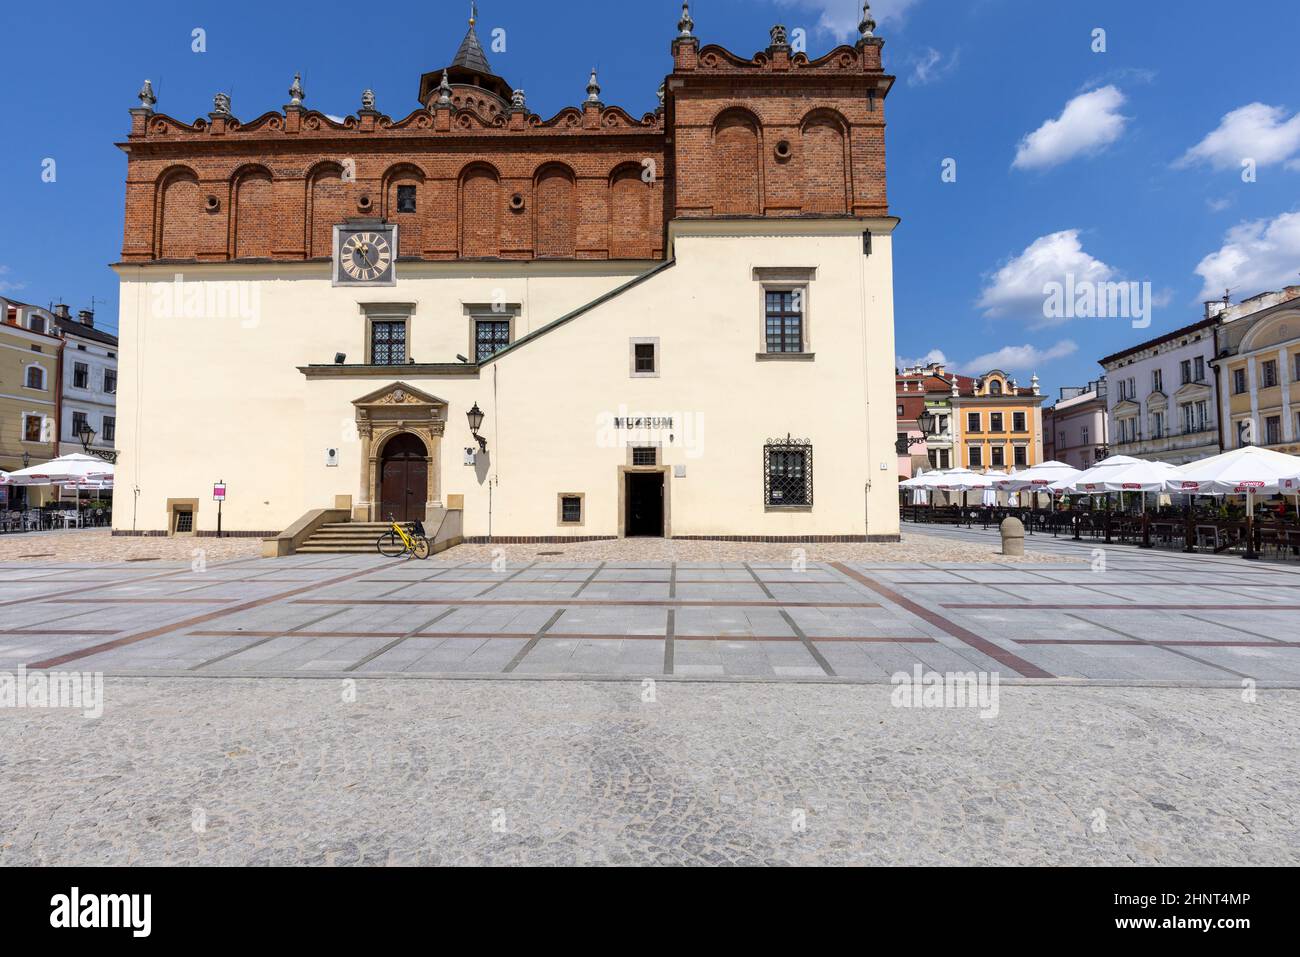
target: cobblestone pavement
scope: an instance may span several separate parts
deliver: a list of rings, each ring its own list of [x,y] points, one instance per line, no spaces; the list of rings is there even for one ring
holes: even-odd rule
[[[120,674],[291,676],[502,675],[674,676],[886,681],[902,670],[997,673],[1004,679],[1074,679],[1242,686],[1251,682],[1300,687],[1300,564],[1078,544],[1039,537],[1033,546],[1054,560],[1037,564],[837,561],[783,562],[392,562],[376,556],[296,556],[281,560],[241,559],[194,569],[188,564],[0,564],[0,669],[75,669]],[[940,543],[954,537],[987,548],[989,532],[917,532]]]
[[[344,682],[333,680],[108,678],[104,716],[91,720],[69,712],[0,710],[0,864],[694,864],[1300,864],[1300,797],[1295,769],[1300,762],[1300,712],[1296,691],[1261,692],[1252,705],[1232,690],[1003,686],[998,717],[983,721],[973,709],[896,709],[887,686],[657,681],[651,702],[641,681],[358,681],[353,703],[344,703]]]
[[[200,551],[205,561],[220,561],[261,556],[262,539],[251,538],[134,537],[112,535],[108,528],[95,528],[0,534],[0,562],[18,562],[32,564],[79,562],[133,563],[158,562],[193,562]]]

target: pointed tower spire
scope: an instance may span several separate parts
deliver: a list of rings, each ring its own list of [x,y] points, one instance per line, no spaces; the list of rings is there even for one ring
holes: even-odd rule
[[[469,29],[451,65],[462,67],[486,74],[492,74],[491,67],[477,35],[475,28],[477,20],[477,3],[471,3],[471,15],[469,21]]]

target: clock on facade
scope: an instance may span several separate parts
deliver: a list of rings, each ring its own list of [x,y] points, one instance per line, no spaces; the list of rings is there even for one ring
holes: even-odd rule
[[[391,286],[396,284],[395,263],[398,247],[398,228],[395,224],[338,224],[334,228],[334,259],[333,282],[334,286]]]

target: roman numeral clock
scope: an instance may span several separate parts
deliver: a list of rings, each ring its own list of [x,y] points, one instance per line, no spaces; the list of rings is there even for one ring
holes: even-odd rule
[[[334,254],[333,285],[363,287],[396,285],[395,264],[398,248],[398,228],[396,224],[370,223],[350,223],[334,226]]]

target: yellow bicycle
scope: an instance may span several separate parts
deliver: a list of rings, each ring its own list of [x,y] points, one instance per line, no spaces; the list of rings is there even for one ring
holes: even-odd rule
[[[390,515],[391,529],[379,538],[376,549],[385,557],[396,558],[410,555],[419,560],[427,560],[431,554],[431,547],[421,522],[410,523],[409,527],[405,527],[393,520]]]

